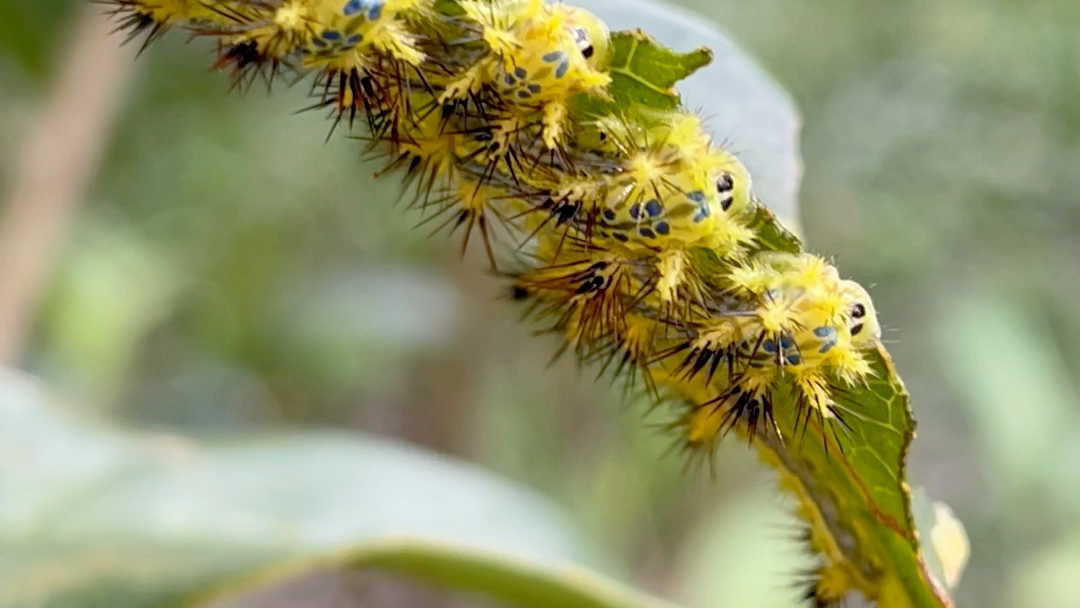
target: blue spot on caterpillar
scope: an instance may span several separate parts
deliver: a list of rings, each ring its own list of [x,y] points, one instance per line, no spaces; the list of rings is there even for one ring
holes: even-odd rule
[[[384,4],[383,0],[351,0],[342,7],[342,14],[345,16],[352,16],[363,11],[367,11],[366,18],[370,21],[377,21],[381,16]]]
[[[652,199],[645,203],[645,210],[647,214],[651,217],[656,217],[661,214],[662,209],[660,203],[657,199]]]

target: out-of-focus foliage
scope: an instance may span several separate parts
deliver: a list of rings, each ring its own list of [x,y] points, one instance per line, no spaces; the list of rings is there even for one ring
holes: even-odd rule
[[[0,508],[0,606],[12,608],[114,605],[133,608],[203,605],[207,600],[318,568],[377,569],[451,587],[486,594],[519,606],[582,608],[663,608],[671,605],[635,593],[581,566],[598,566],[560,514],[537,495],[470,466],[390,441],[333,432],[297,432],[199,442],[179,435],[132,433],[72,415],[26,378],[10,373],[0,374],[0,495],[6,496]]]
[[[460,268],[443,239],[424,240],[410,228],[414,218],[392,207],[396,183],[370,181],[353,142],[316,136],[326,125],[317,115],[286,115],[305,100],[301,88],[267,99],[256,88],[245,99],[225,95],[221,77],[205,72],[208,56],[172,38],[139,60],[142,74],[102,172],[84,208],[39,322],[27,363],[48,381],[141,424],[217,431],[297,424],[331,424],[395,435],[473,460],[557,497],[641,585],[698,606],[796,606],[795,591],[777,586],[801,566],[790,524],[753,525],[779,513],[767,478],[743,447],[728,444],[717,456],[717,479],[682,474],[680,459],[665,454],[666,438],[618,406],[618,397],[561,362],[545,372],[552,350],[518,324],[487,278]],[[1080,367],[1080,283],[1072,267],[1080,256],[1080,37],[1080,6],[1070,0],[921,0],[860,4],[841,0],[682,0],[682,4],[721,23],[791,91],[804,117],[801,216],[809,249],[835,254],[841,269],[872,288],[894,357],[912,394],[919,425],[909,475],[953,507],[971,536],[972,558],[956,597],[958,606],[1071,608],[1080,571],[1080,486],[1073,466],[1080,454],[1076,380]],[[0,2],[0,163],[8,167],[31,110],[39,99],[74,2]],[[749,158],[762,144],[735,124],[718,133]]]

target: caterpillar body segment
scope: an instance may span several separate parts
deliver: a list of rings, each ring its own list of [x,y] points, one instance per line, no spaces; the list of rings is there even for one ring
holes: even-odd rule
[[[654,155],[647,149],[638,152],[626,162],[622,172],[610,180],[600,217],[600,235],[635,249],[665,250],[678,248],[701,247],[717,251],[726,257],[741,255],[745,246],[753,241],[755,235],[742,223],[743,218],[737,214],[747,207],[744,201],[741,208],[734,208],[732,171],[742,167],[734,159],[718,152],[711,155],[716,162],[706,165],[676,156]]]
[[[543,141],[548,148],[555,148],[562,140],[569,112],[566,103],[574,94],[583,93],[603,96],[611,78],[602,69],[607,60],[608,33],[604,24],[586,11],[561,4],[548,4],[540,0],[502,0],[488,1],[466,0],[458,3],[464,12],[465,27],[474,29],[489,51],[447,86],[439,100],[443,103],[483,95],[494,95],[501,112],[523,117],[537,116],[543,126]]]
[[[328,77],[363,75],[388,63],[398,62],[418,66],[426,57],[419,47],[422,35],[405,26],[403,13],[426,14],[420,9],[424,0],[253,0],[211,3],[203,0],[205,4],[212,4],[225,22],[200,26],[194,23],[190,28],[195,34],[216,39],[219,47],[218,68],[230,66],[238,81],[253,80],[253,73],[261,74],[268,83],[283,69],[302,72],[319,71]]]
[[[261,55],[280,60],[295,60],[306,69],[347,69],[362,66],[376,51],[417,66],[425,58],[417,47],[419,35],[405,26],[401,14],[416,12],[425,0],[307,0],[239,1],[208,3],[218,5],[218,11],[231,22],[219,31],[202,29],[202,33],[215,36],[235,45],[253,44]]]
[[[597,118],[587,139],[596,147],[591,151],[607,162],[581,163],[595,175],[586,206],[599,210],[596,234],[611,246],[622,245],[631,249],[657,251],[678,248],[702,247],[730,256],[739,256],[755,237],[746,226],[751,210],[750,175],[732,154],[713,146],[698,120],[681,111],[658,116],[656,125],[645,127],[614,116]]]
[[[135,19],[146,27],[164,29],[175,26],[183,26],[213,24],[226,24],[230,19],[221,13],[230,10],[233,2],[221,2],[209,3],[202,0],[102,0],[96,3],[111,6],[110,13],[120,21],[120,27],[127,26],[130,19]]]
[[[110,14],[117,24],[116,31],[126,32],[125,42],[130,42],[140,37],[144,37],[142,49],[165,34],[170,28],[195,26],[210,27],[228,25],[229,19],[221,15],[215,6],[209,5],[201,0],[95,0],[95,3],[107,6]]]

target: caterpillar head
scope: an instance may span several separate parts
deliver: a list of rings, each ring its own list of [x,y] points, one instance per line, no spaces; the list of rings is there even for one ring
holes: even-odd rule
[[[881,336],[881,329],[872,300],[866,290],[860,285],[854,281],[846,280],[840,282],[840,291],[848,305],[847,316],[852,345],[858,348],[866,348],[879,343]]]
[[[605,23],[583,9],[561,5],[557,5],[565,12],[568,32],[573,40],[577,51],[590,69],[601,72],[606,66],[608,61],[610,33]]]
[[[750,208],[752,184],[750,174],[743,164],[733,155],[727,152],[721,151],[716,153],[717,161],[711,172],[712,178],[712,185],[715,190],[721,209],[730,216],[735,217],[741,216]]]

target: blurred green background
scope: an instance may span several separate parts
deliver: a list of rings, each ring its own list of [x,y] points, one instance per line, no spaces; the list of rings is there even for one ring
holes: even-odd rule
[[[142,56],[100,170],[86,192],[34,323],[21,365],[86,405],[143,427],[204,433],[311,426],[362,430],[401,438],[457,456],[538,489],[566,508],[580,532],[638,586],[698,608],[797,606],[793,574],[806,565],[770,476],[741,444],[722,448],[713,481],[700,470],[687,475],[642,403],[629,403],[566,360],[547,368],[555,341],[533,338],[472,253],[460,265],[455,245],[412,229],[417,217],[395,206],[396,181],[374,181],[356,142],[337,136],[324,144],[327,125],[317,113],[290,115],[305,104],[305,89],[226,96],[222,76],[207,72],[209,49],[174,36]],[[956,598],[959,606],[1068,608],[1077,606],[1075,581],[1080,579],[1080,421],[1075,378],[1080,366],[1080,4],[1069,0],[912,0],[878,3],[843,0],[682,0],[722,26],[792,93],[804,115],[802,213],[808,249],[834,257],[842,272],[872,287],[896,364],[913,395],[919,433],[909,460],[909,478],[952,506],[970,535],[973,553]],[[0,191],[6,192],[30,117],[46,94],[80,4],[63,0],[16,0],[0,3]],[[281,606],[478,606],[478,601],[414,589],[400,581],[376,592],[367,586],[301,584],[277,598]],[[755,144],[724,133],[736,151]]]

